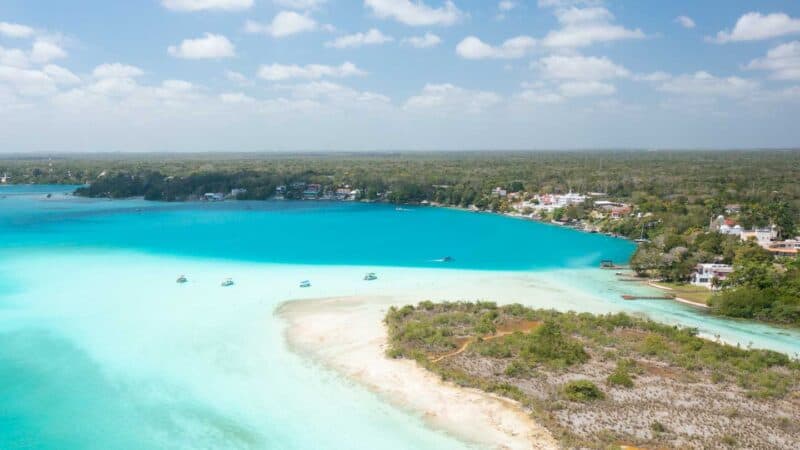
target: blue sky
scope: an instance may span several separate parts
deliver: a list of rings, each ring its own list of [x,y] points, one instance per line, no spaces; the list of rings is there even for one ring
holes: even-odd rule
[[[133,2],[5,0],[0,8],[0,152],[404,150],[624,148],[722,148],[797,147],[800,139],[800,3],[793,1],[682,1],[522,0],[513,1],[421,0],[143,0]]]

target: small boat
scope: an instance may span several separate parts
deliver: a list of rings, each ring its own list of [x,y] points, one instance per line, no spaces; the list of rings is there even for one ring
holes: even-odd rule
[[[437,261],[448,263],[446,262],[450,262],[454,261],[454,258],[450,256],[446,256],[442,258]]]
[[[378,276],[374,273],[370,272],[365,275],[363,279],[366,281],[368,281],[377,280]]]
[[[300,283],[299,287],[304,288],[306,288],[311,287],[311,283],[309,280],[305,280]]]
[[[186,276],[185,275],[181,275],[176,279],[176,283],[182,284],[187,282],[188,280]]]
[[[232,279],[230,278],[226,278],[221,284],[222,287],[228,287],[234,285],[234,283]]]

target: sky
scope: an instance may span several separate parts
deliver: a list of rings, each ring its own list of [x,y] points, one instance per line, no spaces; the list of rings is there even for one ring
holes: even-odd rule
[[[134,152],[462,150],[787,148],[800,146],[800,1],[656,0],[144,0],[127,1],[89,0],[3,0],[0,4],[0,153],[39,152]]]

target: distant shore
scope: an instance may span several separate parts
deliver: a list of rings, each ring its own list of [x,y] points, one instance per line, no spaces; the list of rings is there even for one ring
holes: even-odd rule
[[[385,354],[387,339],[382,319],[389,305],[397,303],[389,298],[344,297],[316,300],[293,301],[282,304],[275,313],[287,321],[286,337],[291,349],[315,360],[366,387],[396,406],[413,412],[432,427],[440,429],[467,442],[484,448],[507,449],[558,449],[558,443],[545,428],[537,423],[515,402],[472,389],[463,388],[444,382],[412,361],[389,359]]]

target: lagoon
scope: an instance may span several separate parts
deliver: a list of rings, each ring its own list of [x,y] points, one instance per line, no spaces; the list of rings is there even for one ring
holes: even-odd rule
[[[673,302],[624,302],[618,296],[635,288],[615,283],[611,273],[596,268],[601,259],[626,260],[634,248],[630,242],[522,220],[436,208],[412,208],[409,212],[378,204],[305,202],[154,203],[136,199],[115,201],[77,198],[66,195],[72,187],[0,186],[0,405],[0,448],[91,449],[211,448],[215,449],[314,448],[464,448],[470,444],[430,427],[419,414],[390,406],[373,393],[289,349],[284,338],[285,326],[273,313],[285,300],[352,295],[395,298],[402,303],[427,299],[493,299],[546,307],[597,312],[623,310],[650,315],[655,319],[699,328],[705,334],[791,353],[800,351],[800,335],[767,326],[712,318]],[[376,282],[363,282],[364,272],[378,272]],[[222,289],[218,283],[229,276],[236,285]],[[312,279],[311,289],[297,287],[302,279]],[[190,280],[184,286],[174,283],[180,273]],[[435,261],[445,255],[455,258],[450,264]]]

